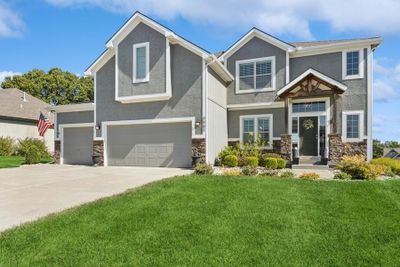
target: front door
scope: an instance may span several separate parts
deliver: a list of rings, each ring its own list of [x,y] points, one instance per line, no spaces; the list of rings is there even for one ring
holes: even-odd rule
[[[300,134],[300,155],[309,156],[318,156],[318,117],[300,117]]]

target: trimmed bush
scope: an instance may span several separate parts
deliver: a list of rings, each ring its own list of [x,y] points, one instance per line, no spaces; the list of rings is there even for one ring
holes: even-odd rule
[[[40,162],[41,158],[41,152],[39,148],[34,145],[30,145],[25,152],[25,163],[28,164],[36,164]]]
[[[17,154],[21,156],[26,156],[30,147],[34,146],[36,147],[41,158],[43,158],[50,157],[50,153],[49,153],[45,144],[44,141],[34,138],[26,138],[24,139],[19,139],[18,141]]]
[[[384,175],[388,168],[383,165],[377,164],[369,164],[365,161],[365,157],[362,155],[357,155],[355,156],[344,156],[341,161],[337,168],[343,172],[351,175],[352,179],[369,180],[373,180],[377,179],[380,175]]]
[[[244,166],[241,171],[241,174],[247,176],[256,176],[258,174],[258,170],[257,167],[251,166]]]
[[[200,175],[209,175],[213,174],[213,167],[211,165],[204,163],[197,163],[195,167],[195,174]]]
[[[0,137],[0,156],[11,156],[15,151],[15,143],[13,138],[9,137]]]
[[[399,175],[400,175],[400,160],[393,159],[387,158],[377,158],[379,159],[374,159],[370,162],[375,165],[377,164],[384,165],[390,167],[391,171],[396,174]]]
[[[277,169],[278,165],[277,160],[276,158],[266,158],[265,161],[265,166],[263,167],[267,167],[266,168],[274,170]]]
[[[218,157],[218,161],[222,164],[223,164],[224,158],[229,155],[234,155],[238,157],[239,155],[239,147],[237,146],[226,146],[220,153],[219,151]]]
[[[277,160],[277,169],[284,169],[286,166],[286,160],[282,159],[283,158],[279,158],[275,159]]]
[[[281,173],[280,177],[285,178],[294,178],[297,176],[291,171],[285,171]]]
[[[248,156],[250,157],[246,157],[244,161],[245,161],[245,166],[249,166],[256,167],[258,166],[258,158],[253,156]]]
[[[352,176],[346,173],[341,172],[336,174],[335,174],[333,178],[333,179],[344,180],[351,180],[352,178]]]
[[[222,162],[223,165],[230,167],[236,167],[238,164],[238,157],[235,155],[228,155],[226,156],[225,156]]]
[[[240,176],[241,173],[240,170],[236,169],[225,169],[224,171],[223,169],[222,175],[225,176]]]
[[[307,180],[318,180],[320,177],[320,175],[314,172],[310,172],[308,173],[304,173],[299,176],[300,179]]]

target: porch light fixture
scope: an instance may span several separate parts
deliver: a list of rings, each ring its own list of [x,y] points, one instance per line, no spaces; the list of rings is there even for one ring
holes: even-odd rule
[[[200,127],[201,123],[199,122],[195,122],[195,126],[196,128]]]
[[[99,124],[98,123],[95,127],[96,130],[100,130],[101,129],[101,125]]]

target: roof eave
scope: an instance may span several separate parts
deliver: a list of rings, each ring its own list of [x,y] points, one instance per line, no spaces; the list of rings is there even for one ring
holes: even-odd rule
[[[54,106],[48,106],[46,109],[46,110],[59,113],[66,112],[71,112],[90,111],[94,111],[94,103],[82,103],[78,104],[73,104]]]

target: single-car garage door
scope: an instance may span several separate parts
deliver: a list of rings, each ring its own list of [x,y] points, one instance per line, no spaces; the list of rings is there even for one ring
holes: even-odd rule
[[[152,124],[108,126],[107,131],[107,145],[108,165],[121,166],[142,166],[165,167],[191,167],[191,123],[185,122],[179,123],[168,123]]]
[[[92,165],[93,136],[93,131],[92,127],[74,127],[72,128],[68,127],[63,129],[63,164],[71,164],[88,165]]]

